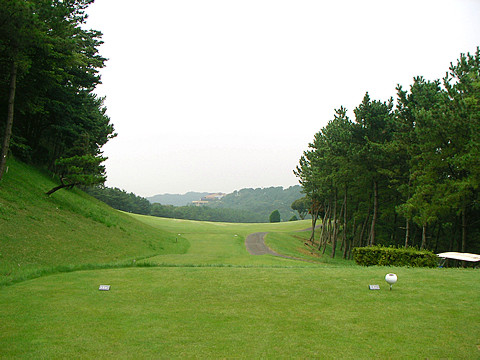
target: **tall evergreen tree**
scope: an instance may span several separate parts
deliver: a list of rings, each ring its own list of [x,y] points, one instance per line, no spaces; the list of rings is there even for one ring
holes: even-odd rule
[[[386,149],[387,144],[391,140],[393,127],[393,98],[387,102],[371,101],[369,94],[367,92],[362,102],[354,111],[355,115],[355,136],[359,149],[356,158],[356,163],[363,167],[365,176],[369,178],[371,183],[373,196],[373,210],[370,234],[369,245],[375,245],[376,229],[377,221],[379,217],[379,187],[384,179],[385,172],[388,171],[389,166],[393,164],[394,160],[388,156]]]
[[[314,141],[304,153],[295,171],[307,197],[314,203],[323,202],[324,220],[322,224],[321,244],[325,245],[327,241],[335,248],[337,239],[337,232],[341,231],[344,256],[348,256],[349,237],[353,246],[372,245],[378,243],[392,245],[404,244],[408,246],[414,244],[424,248],[466,251],[470,249],[480,249],[480,226],[473,218],[480,215],[478,203],[480,164],[480,55],[478,48],[475,54],[462,55],[456,64],[451,64],[449,73],[443,80],[427,81],[421,77],[415,78],[409,92],[397,87],[397,107],[393,111],[393,98],[386,102],[372,101],[367,93],[362,102],[355,110],[355,123],[349,122],[344,109],[337,110],[334,118],[314,136]],[[405,217],[404,225],[399,217]],[[403,232],[404,240],[398,235]]]
[[[84,147],[85,152],[74,156],[91,157],[89,164],[97,163],[98,175],[102,173],[100,148],[115,134],[109,119],[106,115],[102,99],[96,97],[93,92],[100,79],[98,72],[104,65],[105,59],[98,54],[98,47],[101,43],[101,33],[93,30],[85,30],[81,27],[86,18],[85,10],[94,0],[7,0],[0,4],[0,47],[3,51],[0,56],[0,62],[12,64],[9,71],[0,71],[0,112],[7,120],[3,128],[2,164],[5,159],[9,148],[11,136],[14,151],[25,160],[48,166],[55,171],[56,160],[69,158],[77,140],[87,134],[90,142],[89,146]]]

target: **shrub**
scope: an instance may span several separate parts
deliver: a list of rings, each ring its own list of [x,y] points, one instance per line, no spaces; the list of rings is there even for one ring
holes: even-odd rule
[[[418,250],[414,248],[399,248],[374,246],[372,247],[358,247],[353,249],[353,258],[357,264],[364,266],[371,266],[375,265],[384,266],[400,266],[423,267],[436,267],[438,264],[438,258],[433,252],[425,250]]]
[[[282,221],[281,220],[281,216],[278,210],[274,210],[270,215],[269,219],[270,223],[274,223]]]

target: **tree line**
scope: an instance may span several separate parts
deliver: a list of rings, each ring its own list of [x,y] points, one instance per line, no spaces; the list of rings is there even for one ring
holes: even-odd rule
[[[185,206],[163,205],[159,203],[152,203],[147,199],[125,191],[118,188],[112,188],[100,186],[94,187],[85,187],[83,190],[99,200],[118,210],[138,214],[169,218],[204,221],[225,222],[258,222],[258,214],[252,212],[236,209],[219,209],[206,206],[201,206],[189,205]]]
[[[450,251],[475,252],[480,250],[480,217],[479,196],[480,174],[480,53],[478,47],[474,54],[461,54],[456,63],[452,63],[444,78],[432,81],[417,76],[407,91],[398,84],[395,107],[393,97],[386,101],[372,100],[368,92],[354,111],[354,120],[350,119],[344,106],[336,109],[333,119],[315,135],[294,171],[302,186],[312,215],[312,231],[310,240],[323,250],[327,243],[342,249],[344,257],[348,257],[352,247],[375,245],[414,246],[435,251]],[[317,228],[316,223],[320,217],[322,226]]]
[[[133,193],[129,193],[124,190],[117,188],[113,188],[102,186],[96,186],[92,187],[83,187],[82,190],[99,200],[105,203],[115,209],[127,212],[144,215],[151,215],[152,204],[146,199]]]
[[[258,222],[258,214],[244,210],[224,208],[221,209],[217,208],[212,208],[208,206],[199,206],[191,205],[183,206],[163,205],[155,202],[151,207],[150,215],[154,216],[179,219],[220,222],[241,223],[251,223]]]
[[[0,134],[2,141],[0,156],[0,179],[4,172],[7,155],[11,152],[21,160],[45,167],[59,175],[60,185],[51,190],[49,194],[61,188],[102,183],[105,181],[105,169],[102,163],[106,158],[102,156],[101,147],[116,134],[104,107],[104,99],[95,95],[93,91],[100,82],[99,69],[104,67],[106,59],[99,54],[98,49],[102,43],[100,31],[85,29],[86,9],[94,0],[1,0],[0,5],[0,115],[4,121],[0,122]]]
[[[209,207],[226,209],[226,208],[246,211],[258,214],[256,222],[269,222],[271,213],[276,210],[280,212],[281,221],[287,221],[296,215],[291,206],[293,202],[302,196],[302,188],[298,185],[285,188],[280,186],[261,188],[246,188],[238,190],[226,195],[219,200],[208,204]]]
[[[147,199],[117,188],[113,188],[102,186],[82,187],[82,189],[92,196],[114,208],[123,211],[133,213],[160,217],[204,221],[244,223],[267,222],[281,222],[281,216],[278,209],[274,210],[275,218],[273,221],[271,214],[265,218],[265,210],[246,209],[242,199],[242,207],[238,208],[219,207],[206,205],[202,206],[189,205],[183,206],[166,205],[158,203],[152,203]],[[274,193],[278,196],[289,194],[286,201],[289,201],[290,192],[296,193],[298,189],[292,187],[283,191],[283,188],[273,188],[261,189],[261,193]],[[245,189],[246,193],[251,193],[254,189]],[[297,219],[294,215],[289,220]],[[268,208],[274,206],[269,203]]]

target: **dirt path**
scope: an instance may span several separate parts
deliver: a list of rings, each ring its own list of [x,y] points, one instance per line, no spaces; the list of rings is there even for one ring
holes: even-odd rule
[[[253,233],[247,236],[245,243],[247,251],[252,255],[263,255],[268,254],[276,256],[279,256],[279,254],[270,249],[264,242],[264,238],[267,233],[265,232],[256,232],[258,233]]]
[[[264,239],[266,232],[256,232],[258,233],[253,233],[247,236],[245,243],[247,251],[252,255],[262,255],[269,254],[271,255],[289,259],[305,261],[309,261],[307,260],[301,259],[288,256],[277,253],[271,249],[265,244]]]

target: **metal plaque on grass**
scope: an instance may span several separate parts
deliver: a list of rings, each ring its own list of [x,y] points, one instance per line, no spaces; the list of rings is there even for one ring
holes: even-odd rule
[[[100,285],[99,288],[99,290],[104,291],[109,291],[110,289],[110,285]]]
[[[378,285],[369,285],[369,289],[372,290],[380,290],[380,286]]]

